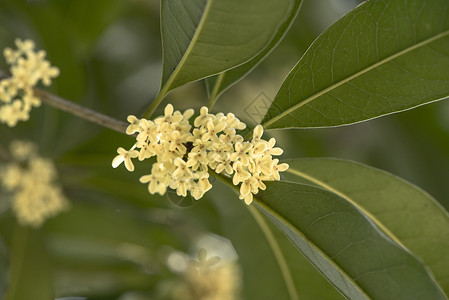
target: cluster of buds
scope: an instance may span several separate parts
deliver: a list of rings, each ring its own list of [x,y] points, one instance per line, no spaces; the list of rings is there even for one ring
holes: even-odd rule
[[[132,115],[128,117],[129,126],[125,132],[129,135],[137,134],[137,141],[130,150],[126,150],[121,147],[117,149],[118,155],[113,159],[112,166],[116,169],[123,161],[130,172],[134,170],[132,159],[137,158],[141,161],[156,156],[156,161],[152,166],[151,173],[140,178],[141,183],[148,183],[148,189],[151,194],[158,193],[162,195],[166,193],[167,187],[175,189],[178,195],[185,197],[188,191],[194,199],[199,200],[212,186],[209,180],[209,170],[233,176],[232,181],[234,185],[240,184],[240,197],[249,205],[253,200],[253,195],[266,188],[263,181],[272,180],[279,180],[279,172],[287,169],[288,165],[284,163],[279,164],[279,160],[272,157],[282,154],[282,149],[275,147],[275,138],[266,141],[261,138],[263,131],[262,126],[258,125],[254,130],[252,141],[246,141],[235,131],[245,129],[246,125],[235,117],[231,112],[226,115],[222,113],[210,114],[206,107],[202,107],[199,116],[194,119],[192,126],[188,120],[195,114],[191,108],[182,113],[174,110],[172,105],[168,104],[164,111],[164,116],[159,117],[154,120],[140,119]]]
[[[200,249],[197,256],[199,259],[190,261],[183,273],[184,284],[183,284],[172,289],[173,299],[200,300],[233,300],[238,298],[241,282],[241,275],[239,267],[235,262],[225,262],[221,261],[220,257],[215,256],[209,257],[205,249]]]
[[[41,102],[34,94],[33,89],[40,81],[47,86],[51,85],[51,80],[59,75],[59,69],[51,66],[49,62],[45,59],[46,53],[44,50],[34,51],[35,46],[33,41],[29,40],[21,41],[20,39],[16,39],[15,43],[17,47],[17,51],[7,47],[3,52],[7,63],[11,65],[10,69],[11,77],[4,79],[0,82],[0,122],[7,124],[9,127],[13,127],[20,121],[27,121],[32,107],[40,106]]]
[[[13,161],[5,166],[0,174],[0,181],[6,190],[13,193],[11,204],[13,210],[20,224],[35,227],[39,227],[48,218],[57,214],[68,207],[68,201],[64,196],[61,189],[55,182],[57,175],[54,165],[51,160],[42,157],[37,153],[35,145],[31,142],[19,141],[13,141],[10,146],[10,151]]]

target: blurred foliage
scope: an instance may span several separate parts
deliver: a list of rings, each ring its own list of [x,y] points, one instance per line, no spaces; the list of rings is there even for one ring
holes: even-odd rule
[[[137,178],[149,172],[141,167],[132,173],[110,167],[117,146],[132,146],[132,138],[102,128],[50,107],[43,106],[32,111],[31,120],[14,128],[0,127],[0,148],[6,149],[10,141],[17,138],[31,140],[39,144],[41,154],[54,159],[60,172],[60,181],[72,205],[71,210],[52,219],[37,233],[18,230],[10,213],[0,208],[0,293],[4,292],[6,278],[11,279],[15,272],[26,272],[24,265],[15,265],[14,256],[31,259],[25,254],[36,247],[48,256],[56,297],[81,296],[91,299],[162,299],[168,289],[176,285],[179,275],[167,266],[167,258],[174,250],[195,255],[201,238],[211,234],[231,238],[236,230],[221,222],[219,210],[229,201],[239,201],[232,192],[215,200],[202,199],[189,209],[175,207],[167,197],[153,196],[148,193],[146,186],[139,183]],[[45,49],[52,64],[60,68],[61,76],[56,79],[51,92],[121,120],[130,114],[141,115],[158,91],[161,75],[161,47],[159,25],[159,3],[155,0],[1,0],[0,5],[0,48],[13,45],[15,37],[34,39],[40,49]],[[449,177],[449,104],[443,101],[406,112],[347,127],[329,129],[273,131],[269,132],[285,150],[284,158],[309,157],[335,157],[353,160],[386,170],[420,186],[449,209],[449,186],[446,182]],[[258,115],[250,111],[262,93],[272,99],[284,78],[316,36],[343,14],[357,5],[357,1],[337,0],[305,1],[294,25],[279,46],[258,68],[219,99],[213,111],[232,112],[249,123],[256,123],[263,117],[264,111]],[[190,107],[198,108],[208,102],[204,82],[197,82],[170,93],[164,103],[171,102],[178,110]],[[247,245],[261,245],[260,236],[250,231],[244,238]],[[25,246],[14,239],[37,235]],[[6,257],[8,253],[13,258],[8,276]],[[41,264],[46,264],[38,252],[33,254]],[[244,206],[237,215],[248,217]],[[321,295],[312,295],[318,299],[334,299]],[[318,287],[326,283],[314,278]],[[0,69],[5,69],[5,62],[0,59]],[[0,191],[0,196],[4,201],[7,196]],[[237,239],[236,249],[243,247]],[[30,273],[38,278],[43,275]]]

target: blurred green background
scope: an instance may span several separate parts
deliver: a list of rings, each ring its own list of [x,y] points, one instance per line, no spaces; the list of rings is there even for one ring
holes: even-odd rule
[[[198,248],[203,247],[226,260],[235,261],[242,267],[242,299],[257,299],[252,288],[251,276],[257,273],[259,286],[274,281],[270,276],[271,262],[267,259],[264,273],[254,271],[254,245],[262,245],[257,254],[263,259],[268,247],[256,229],[238,230],[230,226],[229,221],[244,226],[255,226],[254,222],[245,224],[249,214],[234,194],[218,184],[206,197],[190,208],[178,208],[166,197],[152,196],[138,180],[141,175],[148,173],[151,165],[137,164],[135,173],[128,173],[124,168],[112,169],[111,162],[119,146],[131,147],[133,139],[48,107],[43,106],[33,110],[29,121],[11,129],[0,125],[0,146],[5,150],[12,139],[27,139],[37,143],[42,154],[55,160],[64,190],[72,205],[70,210],[48,221],[40,231],[18,227],[8,207],[9,195],[0,190],[0,229],[2,236],[0,243],[0,294],[4,293],[7,286],[32,290],[33,286],[48,286],[55,290],[56,297],[80,296],[89,299],[171,299],[170,293],[182,280],[176,266],[185,262],[187,254],[195,257]],[[159,2],[155,0],[0,0],[0,48],[12,47],[16,37],[33,39],[40,49],[45,49],[52,64],[60,68],[61,73],[50,89],[55,94],[121,120],[130,114],[141,115],[158,91],[162,69],[159,24]],[[449,104],[443,101],[409,111],[346,127],[324,129],[273,131],[267,134],[275,137],[285,152],[283,158],[306,157],[334,157],[358,161],[390,172],[423,188],[449,210]],[[315,38],[342,15],[357,5],[361,1],[339,0],[306,0],[295,23],[277,49],[249,75],[220,98],[213,111],[233,112],[247,123],[255,124],[262,118],[267,101],[273,98],[283,79]],[[178,109],[192,107],[197,109],[208,102],[204,82],[197,82],[178,89],[169,95],[161,107],[170,102]],[[317,291],[312,287],[326,284],[315,274],[310,284],[300,287],[305,299],[334,299],[339,296],[334,292]],[[8,69],[1,58],[0,69]],[[22,277],[11,276],[9,269]]]

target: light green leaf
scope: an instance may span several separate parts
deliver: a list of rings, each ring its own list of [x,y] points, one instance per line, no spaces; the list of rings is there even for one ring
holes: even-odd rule
[[[213,0],[192,0],[188,1],[180,0],[162,0],[161,5],[161,25],[163,49],[163,70],[161,94],[165,94],[169,91],[181,85],[222,72],[239,65],[255,57],[275,36],[285,21],[293,5],[292,0],[267,0],[263,1],[253,0],[229,0],[225,1]]]
[[[344,299],[332,285],[313,267],[276,226],[258,211],[256,207],[244,205],[233,192],[218,181],[214,185],[213,191],[205,195],[216,205],[221,216],[221,223],[226,237],[230,239],[239,257],[238,263],[242,266],[243,274],[242,295],[244,299],[270,300],[275,299],[305,299],[309,300],[336,299]]]
[[[393,299],[447,299],[438,286],[431,275],[418,259],[387,237],[359,210],[345,199],[329,191],[308,185],[280,181],[282,182],[268,182],[266,191],[259,192],[256,197],[255,202],[266,214],[340,292],[350,299],[380,299],[384,300]]]
[[[207,87],[210,97],[209,107],[212,107],[217,98],[225,91],[244,77],[250,72],[273,51],[283,38],[296,18],[297,15],[302,4],[302,0],[292,0],[293,4],[288,13],[288,18],[284,20],[273,39],[269,43],[259,54],[244,64],[213,77],[206,78]]]
[[[11,267],[10,279],[5,300],[17,300],[54,299],[51,272],[47,254],[43,238],[40,231],[33,230],[28,228],[17,226],[13,233],[11,251]]]
[[[405,110],[447,97],[449,93],[449,28],[449,2],[445,0],[383,0],[381,1],[367,1],[339,20],[314,41],[308,50],[286,78],[262,122],[265,128],[299,128],[336,126],[354,123]]]
[[[357,206],[391,237],[418,255],[433,273],[437,281],[449,296],[449,215],[430,195],[413,185],[391,174],[358,163],[335,159],[319,159],[306,159],[288,160],[290,167],[287,175],[292,179],[299,177],[319,186],[327,189],[341,196]]]

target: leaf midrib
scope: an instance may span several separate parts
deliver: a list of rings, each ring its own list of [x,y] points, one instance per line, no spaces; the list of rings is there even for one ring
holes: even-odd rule
[[[286,171],[295,175],[303,178],[322,187],[323,188],[337,195],[346,200],[353,205],[358,209],[378,227],[385,234],[396,243],[408,251],[408,248],[404,246],[400,239],[395,236],[383,223],[352,198],[340,191],[328,184],[310,175],[304,173],[291,167]]]
[[[170,89],[170,87],[178,75],[190,54],[198,39],[198,38],[202,31],[207,18],[210,12],[211,7],[214,0],[208,0],[205,7],[202,15],[191,41],[190,41],[189,45],[175,69],[161,90],[160,94],[166,94]]]
[[[373,299],[368,296],[362,287],[358,284],[338,265],[325,253],[311,241],[307,239],[305,235],[300,231],[296,227],[275,211],[268,206],[263,202],[255,195],[253,202],[259,206],[272,215],[300,237],[304,241],[312,248],[324,258],[325,258],[327,262],[333,266],[345,279],[352,283],[353,287],[357,289],[367,300]],[[340,291],[343,295],[346,293]],[[335,285],[334,287],[339,290]]]
[[[345,278],[368,300],[371,300],[372,298],[368,296],[361,286],[360,286],[344,271],[326,254],[318,247],[311,241],[307,239],[303,233],[297,230],[297,228],[284,218],[274,211],[258,198],[260,197],[256,194],[253,201],[255,203],[269,213],[282,222],[282,223],[293,231],[305,241],[307,241],[307,244],[312,248],[324,258]],[[215,173],[210,171],[210,173],[223,182],[236,192],[239,193],[239,188],[231,183],[224,175]],[[336,287],[334,287],[338,290],[344,295],[345,294]]]
[[[284,278],[287,289],[291,299],[294,300],[298,300],[298,294],[293,282],[292,276],[289,268],[285,268],[287,266],[284,255],[278,244],[277,240],[273,236],[271,229],[267,226],[264,219],[260,215],[258,211],[252,207],[248,207],[248,210],[266,238],[268,243],[281,270],[281,273]],[[231,183],[228,178],[225,178],[222,174],[218,174],[214,172],[210,171],[208,172],[213,175],[227,185],[238,195],[239,193],[239,188]]]
[[[265,220],[262,216],[259,210],[250,205],[248,209],[254,219],[260,228],[264,235],[273,253],[281,271],[281,273],[284,278],[285,282],[284,282],[287,287],[288,292],[292,300],[299,300],[297,290],[294,284],[292,276],[289,268],[282,251],[277,240],[276,240],[272,231],[268,226]]]
[[[432,37],[422,41],[410,47],[406,48],[375,63],[335,83],[302,101],[282,112],[276,116],[262,124],[263,127],[266,128],[280,119],[303,106],[317,98],[327,93],[352,80],[357,77],[393,60],[407,53],[445,37],[449,35],[449,30],[446,30]]]

